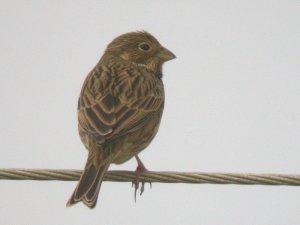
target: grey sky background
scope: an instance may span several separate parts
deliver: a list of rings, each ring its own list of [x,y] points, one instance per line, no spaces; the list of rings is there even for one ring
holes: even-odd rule
[[[154,141],[140,156],[148,169],[159,171],[189,171],[275,173],[300,174],[300,42],[300,1],[84,1],[0,1],[0,100],[1,104],[0,119],[0,168],[49,168],[82,169],[88,155],[78,136],[76,108],[78,96],[85,76],[96,64],[108,43],[119,34],[142,29],[150,32],[166,47],[177,55],[177,59],[166,63],[164,70],[164,80],[166,92],[166,105],[160,130]],[[227,185],[154,184],[151,190],[147,184],[145,194],[134,203],[133,190],[130,183],[103,183],[96,209],[90,210],[81,204],[66,209],[65,205],[77,182],[7,181],[3,179],[0,183],[0,224],[31,225],[101,224],[144,225],[168,224],[172,225],[191,224],[251,225],[255,224],[300,225],[300,187],[241,186]],[[110,168],[135,170],[136,162],[132,160],[123,165]]]

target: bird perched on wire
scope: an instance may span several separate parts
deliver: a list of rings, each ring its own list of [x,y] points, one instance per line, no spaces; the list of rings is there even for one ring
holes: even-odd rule
[[[89,73],[84,82],[78,102],[78,127],[81,140],[89,152],[87,161],[85,167],[78,184],[67,204],[69,206],[81,201],[90,208],[94,208],[96,204],[101,184],[105,173],[108,169],[111,163],[121,164],[135,156],[137,160],[138,164],[136,172],[137,176],[135,183],[135,193],[139,186],[139,182],[138,178],[140,173],[147,170],[139,158],[137,154],[148,146],[156,134],[158,130],[164,106],[164,89],[162,81],[162,66],[164,62],[176,58],[172,52],[165,48],[149,33],[143,31],[141,32],[133,32],[124,34],[114,39],[107,47],[104,54],[93,70]],[[145,185],[142,182],[141,194]]]

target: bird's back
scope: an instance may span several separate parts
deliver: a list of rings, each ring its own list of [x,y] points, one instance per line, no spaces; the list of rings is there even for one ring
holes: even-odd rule
[[[82,141],[89,150],[98,146],[99,151],[106,151],[101,160],[106,162],[105,158],[114,154],[115,158],[112,162],[121,163],[129,159],[147,146],[151,141],[157,132],[164,105],[164,89],[162,81],[155,74],[143,67],[138,65],[128,65],[108,67],[100,64],[89,74],[82,89],[78,104],[78,111],[79,131]]]

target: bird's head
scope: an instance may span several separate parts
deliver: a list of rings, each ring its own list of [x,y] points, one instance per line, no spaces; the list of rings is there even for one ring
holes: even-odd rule
[[[107,47],[105,54],[110,56],[115,57],[127,61],[136,65],[144,67],[152,71],[157,74],[161,74],[162,66],[163,63],[176,57],[172,52],[165,48],[159,43],[157,39],[147,32],[144,31],[140,32],[133,32],[124,34],[114,39]]]

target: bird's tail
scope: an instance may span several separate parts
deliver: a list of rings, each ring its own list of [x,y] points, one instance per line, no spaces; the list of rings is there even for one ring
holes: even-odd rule
[[[91,162],[90,156],[89,158],[82,174],[78,184],[71,197],[67,203],[67,207],[69,207],[81,201],[87,206],[90,208],[94,208],[96,206],[98,195],[103,178],[105,173],[108,169],[109,165],[109,163],[102,165],[98,167],[92,163]]]

